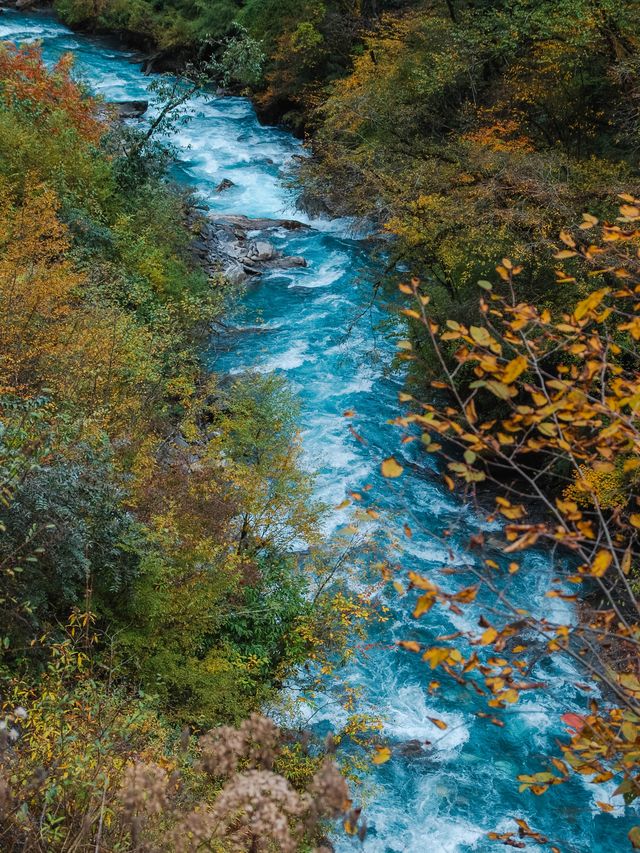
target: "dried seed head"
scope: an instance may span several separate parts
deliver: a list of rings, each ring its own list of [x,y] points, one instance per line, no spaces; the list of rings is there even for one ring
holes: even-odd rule
[[[316,809],[320,815],[336,818],[350,806],[348,787],[335,762],[331,758],[326,758],[313,778],[309,789],[309,793],[313,800]]]
[[[228,837],[232,843],[244,845],[249,839],[252,850],[270,850],[273,846],[283,853],[295,853],[303,827],[301,819],[308,809],[309,804],[306,798],[300,796],[284,778],[267,770],[252,770],[234,777],[223,790],[215,802],[213,810],[229,828]],[[236,849],[248,849],[241,846]]]
[[[172,849],[177,853],[190,853],[204,849],[211,848],[212,842],[224,837],[226,828],[215,813],[206,807],[199,807],[185,816],[174,830],[172,840]]]
[[[125,819],[131,822],[135,817],[161,813],[169,807],[169,779],[165,770],[155,763],[137,762],[126,767],[122,784],[118,794],[118,798]]]
[[[277,746],[280,739],[280,731],[273,721],[257,713],[253,713],[242,725],[240,729],[245,739],[245,757],[249,759],[251,765],[257,768],[261,767],[271,771],[276,756]]]
[[[236,772],[239,760],[243,757],[245,749],[245,741],[243,733],[226,725],[212,730],[200,738],[199,743],[201,750],[201,758],[200,765],[203,770],[212,777],[227,778]]]

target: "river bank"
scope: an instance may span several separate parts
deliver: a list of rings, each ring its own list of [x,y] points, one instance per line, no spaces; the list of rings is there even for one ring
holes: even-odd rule
[[[57,9],[55,0],[1,0],[0,9],[13,9],[35,13],[55,14],[76,32],[111,39],[122,48],[133,49],[141,53],[142,66],[145,73],[181,73],[190,66],[197,66],[215,59],[231,36],[223,29],[218,40],[212,40],[211,36],[194,37],[187,43],[178,43],[166,46],[147,28],[150,20],[139,19],[140,29],[135,29],[120,25],[124,15],[116,15],[112,22],[107,15],[102,21],[100,10],[89,6],[81,11],[79,2],[77,14],[73,9],[73,2],[67,9]],[[253,85],[244,80],[231,77],[224,81],[218,80],[219,93],[235,96],[243,95],[251,98],[261,122],[267,124],[288,124],[289,130],[303,137],[307,116],[302,112],[299,120],[295,124],[285,121],[292,104],[286,98],[264,99],[264,82],[261,90],[257,78]],[[233,33],[231,21],[225,25]],[[220,66],[218,74],[225,73]]]

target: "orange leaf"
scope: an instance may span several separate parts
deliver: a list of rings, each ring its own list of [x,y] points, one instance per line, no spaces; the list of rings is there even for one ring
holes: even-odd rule
[[[399,641],[398,644],[401,647],[406,650],[414,652],[420,652],[421,649],[420,644],[415,641]]]
[[[584,718],[576,714],[572,713],[566,713],[561,716],[561,720],[570,727],[578,731],[581,731],[585,724]]]

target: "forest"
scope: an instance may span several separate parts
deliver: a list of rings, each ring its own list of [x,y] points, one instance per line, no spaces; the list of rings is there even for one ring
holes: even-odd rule
[[[434,840],[434,853],[512,848],[568,853],[640,848],[640,421],[640,1],[593,0],[60,0],[36,5],[18,1],[10,11],[59,21],[105,54],[115,44],[144,53],[154,121],[122,121],[114,104],[97,95],[71,52],[49,62],[44,43],[0,43],[0,846],[6,851],[248,851],[426,851],[401,833],[391,846],[376,808],[392,769],[412,750],[421,757],[455,729],[453,714],[470,702],[487,741],[500,736],[548,685],[570,681],[574,692],[553,698],[554,737],[522,759],[508,783],[522,804],[483,815],[481,834],[453,846]],[[313,419],[303,381],[286,369],[217,371],[208,354],[213,333],[226,332],[253,289],[205,266],[197,250],[209,209],[175,172],[192,95],[217,91],[220,104],[249,99],[262,123],[287,130],[297,151],[277,178],[297,199],[300,233],[316,222],[348,222],[369,235],[358,316],[377,310],[382,318],[369,335],[388,338],[384,369],[403,378],[392,409],[359,426],[360,397],[340,398],[340,419],[374,472],[349,482],[342,504],[326,502],[305,454]],[[360,711],[362,680],[350,669],[373,648],[392,651],[391,664],[400,675],[417,665],[427,708],[428,733],[394,742],[382,707]],[[332,731],[285,723],[271,709],[302,700],[289,684],[303,681],[319,697],[333,681],[345,713]],[[416,475],[476,521],[432,523]],[[553,795],[579,790],[591,804],[569,828]],[[326,533],[336,511],[348,513],[349,550]],[[393,440],[369,440],[376,419],[392,427]],[[433,546],[443,555],[435,568],[421,556]]]

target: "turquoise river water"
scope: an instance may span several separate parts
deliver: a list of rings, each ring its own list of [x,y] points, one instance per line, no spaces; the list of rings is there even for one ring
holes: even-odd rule
[[[481,525],[473,511],[444,490],[418,453],[406,449],[395,454],[412,464],[396,484],[380,480],[379,460],[398,447],[398,436],[387,421],[398,414],[399,377],[388,369],[395,348],[392,331],[380,332],[381,308],[367,306],[368,292],[357,281],[367,270],[366,248],[344,221],[307,220],[296,211],[282,178],[292,157],[303,154],[299,141],[280,129],[260,126],[250,102],[239,98],[202,97],[195,101],[195,118],[178,132],[179,176],[215,211],[266,217],[304,219],[311,228],[268,236],[287,254],[304,255],[307,268],[273,272],[247,288],[237,322],[246,331],[224,341],[214,341],[208,359],[217,372],[277,371],[285,375],[302,398],[301,428],[308,465],[318,472],[318,496],[334,507],[350,492],[371,483],[376,506],[401,520],[410,504],[415,525],[432,533],[454,525],[460,542]],[[417,758],[395,752],[391,762],[372,768],[366,780],[365,812],[370,830],[364,848],[372,853],[484,853],[505,848],[487,838],[488,831],[513,829],[513,817],[522,817],[567,853],[611,853],[628,849],[627,832],[639,816],[617,802],[613,813],[603,814],[595,800],[608,800],[614,788],[574,780],[539,797],[518,793],[517,773],[543,770],[543,758],[566,733],[559,717],[566,711],[584,711],[589,694],[575,684],[584,678],[568,663],[541,659],[530,676],[547,684],[546,690],[524,694],[502,730],[477,717],[478,698],[460,687],[432,697],[426,688],[432,676],[417,656],[397,649],[397,639],[424,640],[475,626],[470,616],[452,617],[435,608],[418,623],[410,617],[410,606],[392,590],[379,593],[391,618],[373,628],[341,675],[344,685],[357,691],[355,712],[383,716],[383,736],[392,747],[416,738],[434,745]],[[99,94],[112,101],[145,98],[149,79],[141,73],[139,57],[106,41],[74,34],[48,15],[5,11],[0,20],[0,38],[22,43],[40,39],[48,62],[72,50],[81,76]],[[426,534],[402,539],[404,545],[393,561],[426,574],[463,559]],[[328,684],[326,694],[303,703],[303,713],[319,733],[341,727],[348,715]],[[543,554],[529,554],[527,571],[516,575],[520,600],[533,611],[539,608],[550,566]],[[337,830],[333,842],[340,853],[360,846]],[[344,509],[330,516],[328,535],[349,520]],[[367,443],[356,440],[343,414],[347,409],[357,412],[352,423]],[[225,177],[237,185],[227,193],[215,194],[215,187]],[[429,718],[445,720],[449,729],[440,732]],[[549,851],[549,846],[528,842],[528,851]]]

